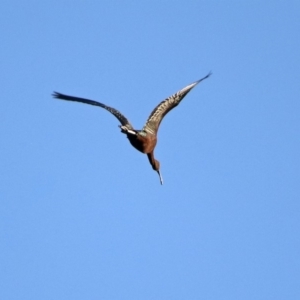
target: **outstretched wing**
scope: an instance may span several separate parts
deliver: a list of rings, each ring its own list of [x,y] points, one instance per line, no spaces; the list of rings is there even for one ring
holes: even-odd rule
[[[142,130],[143,130],[151,134],[156,134],[160,124],[164,116],[171,110],[178,105],[181,101],[188,93],[194,87],[199,83],[210,76],[212,74],[210,73],[201,79],[187,86],[181,90],[169,97],[163,101],[158,105],[157,105],[151,113]]]
[[[119,120],[122,125],[127,127],[129,129],[133,129],[133,128],[128,119],[117,110],[111,107],[105,105],[99,102],[87,99],[76,97],[66,95],[56,92],[55,92],[52,94],[54,98],[66,100],[71,101],[80,102],[92,105],[101,107],[105,109],[111,113]]]

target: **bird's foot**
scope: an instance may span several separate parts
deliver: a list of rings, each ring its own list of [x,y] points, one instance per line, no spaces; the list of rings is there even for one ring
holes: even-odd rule
[[[128,128],[125,126],[118,125],[118,126],[121,130],[121,132],[126,134],[128,132]]]
[[[120,129],[121,127],[121,132],[125,134],[136,135],[136,131],[129,129],[125,126],[123,125],[124,126],[119,125]]]

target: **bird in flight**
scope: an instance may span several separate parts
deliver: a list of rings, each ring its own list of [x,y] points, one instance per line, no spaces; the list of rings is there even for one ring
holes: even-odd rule
[[[160,183],[163,184],[163,180],[160,171],[160,162],[154,158],[154,151],[157,141],[157,134],[160,123],[166,114],[180,103],[183,98],[198,84],[205,79],[209,77],[211,72],[204,77],[187,86],[158,104],[151,113],[144,126],[141,130],[135,130],[127,118],[117,110],[99,102],[92,100],[67,95],[56,92],[53,93],[53,97],[59,99],[84,103],[104,108],[111,113],[120,121],[121,125],[119,125],[122,133],[126,134],[127,137],[132,146],[141,152],[147,155],[149,161],[152,167],[158,174],[160,179]]]

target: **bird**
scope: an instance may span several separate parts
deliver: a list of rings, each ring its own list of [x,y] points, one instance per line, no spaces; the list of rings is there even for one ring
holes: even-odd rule
[[[161,122],[166,114],[176,107],[187,94],[198,84],[209,77],[213,73],[209,72],[206,76],[190,84],[164,100],[155,107],[149,116],[145,124],[141,130],[134,129],[130,122],[124,115],[114,108],[93,100],[77,97],[67,95],[57,92],[53,92],[52,97],[63,100],[79,102],[100,107],[105,109],[115,116],[121,124],[117,126],[121,129],[121,133],[126,134],[127,137],[132,146],[139,151],[147,155],[149,162],[151,165],[153,170],[158,173],[161,185],[163,184],[163,179],[160,170],[160,162],[154,158],[154,152],[157,142],[157,133]]]

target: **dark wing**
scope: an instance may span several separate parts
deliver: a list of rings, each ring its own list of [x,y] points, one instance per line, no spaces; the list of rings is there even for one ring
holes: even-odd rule
[[[201,79],[187,86],[173,95],[163,101],[158,105],[155,108],[151,113],[142,130],[143,130],[151,134],[156,134],[160,124],[164,116],[171,110],[178,105],[181,101],[189,92],[194,87],[199,83],[210,76],[212,74],[210,73]]]
[[[111,107],[105,105],[99,102],[87,99],[76,97],[66,95],[56,92],[55,92],[52,94],[54,98],[66,100],[71,101],[80,102],[92,105],[101,107],[105,109],[111,113],[119,120],[122,125],[127,127],[129,129],[133,129],[133,128],[128,119],[117,110]]]

